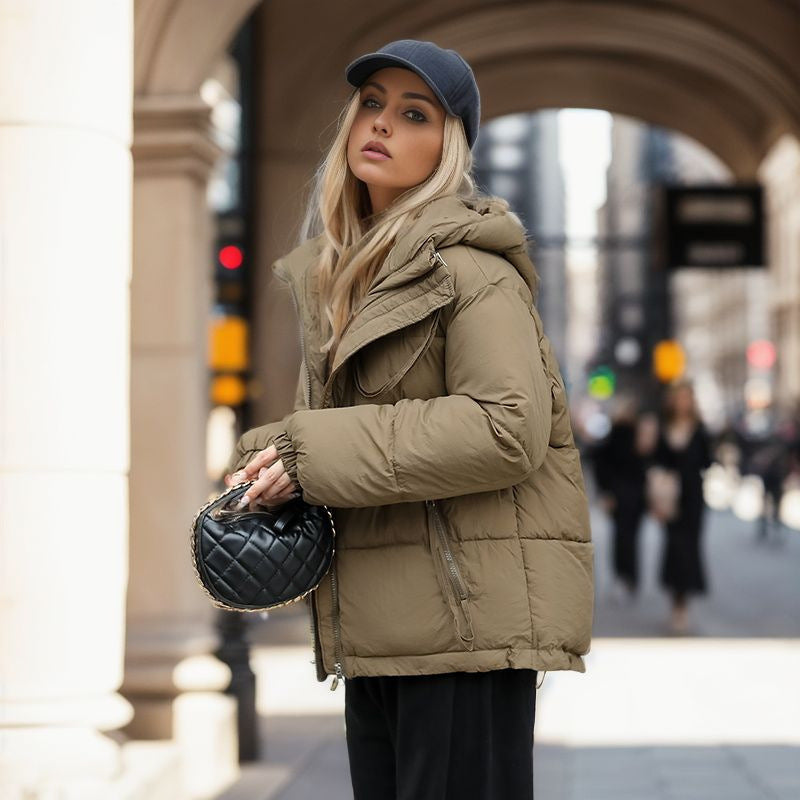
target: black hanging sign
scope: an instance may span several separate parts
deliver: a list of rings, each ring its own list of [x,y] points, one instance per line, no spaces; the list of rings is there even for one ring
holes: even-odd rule
[[[666,265],[668,269],[688,267],[719,268],[764,267],[763,206],[761,186],[748,184],[731,186],[714,185],[702,186],[665,186],[665,229]]]

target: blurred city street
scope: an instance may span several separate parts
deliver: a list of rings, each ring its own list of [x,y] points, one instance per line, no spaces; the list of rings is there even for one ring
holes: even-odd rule
[[[656,583],[661,530],[648,518],[641,529],[643,592],[635,604],[616,599],[609,578],[609,527],[604,513],[593,509],[593,531],[597,544],[597,600],[595,634],[585,673],[548,673],[537,695],[534,761],[536,800],[795,800],[800,796],[800,692],[796,678],[800,668],[800,535],[791,529],[765,543],[756,540],[754,523],[744,523],[728,512],[708,512],[705,547],[712,592],[690,606],[690,634],[670,636],[667,626],[668,604]],[[329,800],[351,799],[343,721],[343,689],[334,692],[314,679],[305,610],[300,608],[271,616],[254,630],[253,666],[258,675],[264,761],[242,767],[242,778],[218,800],[305,800],[323,796]]]

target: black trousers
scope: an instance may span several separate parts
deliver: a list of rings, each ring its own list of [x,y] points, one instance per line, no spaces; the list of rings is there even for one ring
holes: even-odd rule
[[[484,672],[454,672],[431,675],[352,677],[345,680],[345,727],[354,800],[533,800],[533,739],[537,670],[527,669],[503,669]]]

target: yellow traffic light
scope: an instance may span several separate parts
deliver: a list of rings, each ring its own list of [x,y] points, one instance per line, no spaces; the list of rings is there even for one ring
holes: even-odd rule
[[[653,352],[653,369],[657,378],[664,383],[677,379],[683,374],[685,367],[685,352],[677,340],[662,340],[655,345]]]
[[[211,401],[214,405],[234,407],[241,405],[245,401],[247,394],[246,385],[243,379],[239,376],[226,374],[215,376],[211,382]]]
[[[248,369],[248,324],[244,318],[236,316],[218,316],[213,319],[210,328],[209,357],[211,370],[237,372]]]

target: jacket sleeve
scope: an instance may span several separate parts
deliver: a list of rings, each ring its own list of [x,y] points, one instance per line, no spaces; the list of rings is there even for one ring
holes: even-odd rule
[[[491,283],[455,301],[445,338],[445,372],[447,395],[426,399],[402,399],[395,403],[294,411],[285,421],[285,429],[274,442],[308,503],[344,507],[372,506],[447,497],[499,489],[521,482],[543,462],[548,447],[551,419],[551,387],[541,354],[535,312],[517,290]]]
[[[247,464],[257,452],[267,448],[284,429],[292,411],[280,420],[250,429],[243,433],[239,438],[225,470],[226,474],[231,474]],[[301,363],[293,408],[295,411],[305,408],[305,388],[304,365]]]

